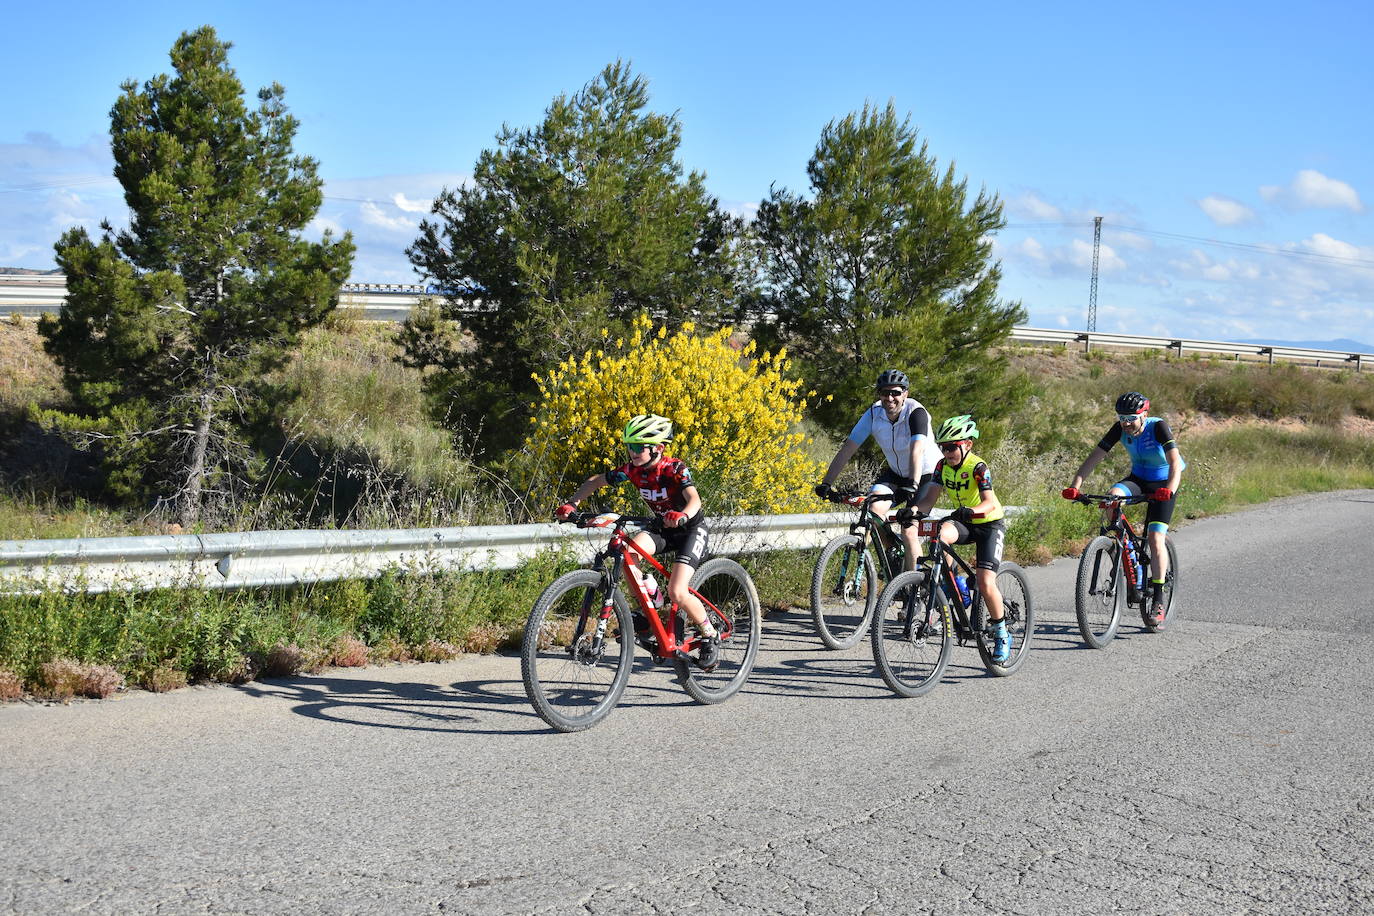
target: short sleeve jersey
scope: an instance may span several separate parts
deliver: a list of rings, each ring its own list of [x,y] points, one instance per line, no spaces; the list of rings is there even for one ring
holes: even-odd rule
[[[614,470],[626,476],[652,511],[661,518],[668,511],[682,511],[688,502],[684,489],[694,485],[690,471],[682,460],[665,455],[652,465],[639,467],[629,463],[622,465]],[[699,512],[696,519],[704,514]]]
[[[994,489],[990,469],[982,459],[971,452],[966,455],[964,462],[957,467],[947,464],[942,457],[936,465],[935,480],[941,484],[958,507],[974,508],[982,502],[984,492]],[[972,524],[985,524],[1005,517],[1001,506],[984,518],[970,520]]]
[[[1167,451],[1178,449],[1172,431],[1163,418],[1151,417],[1146,419],[1139,435],[1131,436],[1124,433],[1119,423],[1113,425],[1099,442],[1098,447],[1107,453],[1118,441],[1123,444],[1131,459],[1133,474],[1143,480],[1151,482],[1160,482],[1168,480],[1169,474]]]
[[[896,421],[889,420],[885,409],[880,402],[875,402],[860,418],[847,438],[856,445],[861,445],[871,435],[882,450],[889,467],[895,474],[915,480],[928,473],[932,473],[940,456],[931,437],[929,412],[917,401],[909,396],[903,403]],[[921,439],[916,468],[911,467],[911,444],[913,439]]]

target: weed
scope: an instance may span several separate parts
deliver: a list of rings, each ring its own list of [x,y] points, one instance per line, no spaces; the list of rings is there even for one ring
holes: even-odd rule
[[[23,697],[23,681],[18,674],[7,668],[0,667],[0,702],[17,700]]]
[[[188,682],[187,674],[170,663],[164,663],[152,669],[141,679],[140,684],[145,690],[159,693],[179,689],[186,686]]]

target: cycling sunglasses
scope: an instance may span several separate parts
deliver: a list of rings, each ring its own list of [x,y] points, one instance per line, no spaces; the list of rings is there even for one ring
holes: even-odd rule
[[[905,394],[905,389],[898,388],[880,389],[879,394],[880,397],[899,397]]]
[[[1117,414],[1118,420],[1123,423],[1132,422],[1143,419],[1144,414]]]
[[[654,447],[650,444],[626,444],[627,451],[632,454],[639,454],[646,450]]]

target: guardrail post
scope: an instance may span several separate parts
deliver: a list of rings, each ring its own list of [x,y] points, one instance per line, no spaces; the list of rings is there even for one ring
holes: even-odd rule
[[[1272,347],[1261,347],[1259,350],[1257,355],[1268,355],[1268,364],[1272,366],[1274,362],[1274,353]]]
[[[1173,349],[1177,357],[1181,359],[1183,347],[1183,340],[1171,340],[1165,349]]]
[[[1081,341],[1084,345],[1084,353],[1088,353],[1090,349],[1090,336],[1086,333],[1079,334],[1075,337],[1075,341]],[[1067,341],[1066,346],[1067,348]]]
[[[1354,362],[1356,371],[1358,373],[1362,371],[1362,354],[1353,354],[1347,357],[1347,362],[1352,361]]]

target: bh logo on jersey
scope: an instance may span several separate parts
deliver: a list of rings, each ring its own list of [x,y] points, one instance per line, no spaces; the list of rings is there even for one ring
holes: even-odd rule
[[[651,503],[659,501],[666,500],[668,496],[668,490],[664,488],[656,490],[644,488],[640,488],[639,491],[643,499],[647,502]]]

